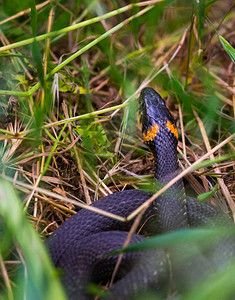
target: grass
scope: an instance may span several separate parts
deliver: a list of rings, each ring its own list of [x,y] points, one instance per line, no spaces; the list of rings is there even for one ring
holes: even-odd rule
[[[180,163],[194,196],[203,194],[200,199],[213,195],[213,203],[235,218],[234,190],[234,118],[235,114],[233,21],[235,13],[233,1],[154,1],[132,3],[125,1],[48,1],[42,2],[14,0],[0,4],[0,40],[0,152],[1,156],[0,203],[1,226],[0,257],[1,274],[0,299],[17,299],[24,295],[29,299],[40,299],[65,298],[57,278],[59,274],[51,266],[42,243],[58,226],[79,209],[110,193],[129,188],[140,188],[151,189],[153,176],[152,159],[143,142],[137,120],[137,97],[143,86],[152,86],[164,97],[173,115],[177,120],[181,135],[178,147]],[[210,283],[201,287],[202,299],[215,299],[214,285]],[[226,286],[228,296],[232,290],[233,275],[226,271],[219,287]],[[200,292],[192,290],[189,294],[185,294],[183,299],[190,299]],[[207,160],[200,165],[200,156]],[[212,275],[219,280],[221,275]]]

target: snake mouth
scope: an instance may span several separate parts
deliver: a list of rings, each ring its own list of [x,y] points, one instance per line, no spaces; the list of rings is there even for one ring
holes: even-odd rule
[[[139,99],[139,106],[140,122],[142,126],[142,130],[145,142],[148,142],[154,140],[160,130],[166,130],[170,131],[174,135],[177,140],[178,138],[178,132],[176,128],[174,120],[172,116],[169,112],[162,97],[153,89],[148,86],[141,91]]]

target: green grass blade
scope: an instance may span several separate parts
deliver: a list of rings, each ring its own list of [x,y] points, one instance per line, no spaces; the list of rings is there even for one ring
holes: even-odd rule
[[[205,280],[198,285],[197,285],[182,297],[181,300],[214,300],[229,299],[233,299],[234,294],[235,290],[234,280],[235,276],[235,264],[234,262],[228,267],[221,268],[220,270],[212,274]]]
[[[235,154],[227,154],[229,155],[224,155],[220,157],[216,158],[212,160],[208,160],[204,161],[196,166],[195,165],[195,169],[199,169],[207,167],[220,162],[227,160],[233,159],[235,156]]]
[[[26,299],[43,299],[47,300],[54,299],[61,300],[65,299],[64,293],[61,286],[56,272],[51,263],[44,246],[40,240],[37,234],[27,220],[23,212],[23,207],[11,184],[2,180],[0,182],[0,213],[6,229],[5,235],[14,241],[16,241],[22,251],[27,269],[27,277],[20,279],[20,287],[17,288],[17,297],[19,300],[19,291],[25,293]],[[21,291],[26,288],[26,291]]]
[[[235,62],[235,49],[220,35],[219,34],[219,39],[223,47],[227,53],[230,57],[234,64]]]
[[[119,254],[120,253],[127,252],[140,251],[165,247],[170,247],[180,245],[182,245],[186,243],[206,241],[210,241],[215,239],[219,237],[226,232],[227,234],[229,229],[221,228],[196,228],[192,229],[184,229],[173,232],[168,233],[158,236],[150,238],[135,244],[129,246],[123,249],[109,253],[109,255]]]
[[[215,193],[215,192],[219,190],[219,184],[217,184],[208,192],[204,193],[197,196],[197,199],[200,201],[198,202],[203,202],[212,197]]]

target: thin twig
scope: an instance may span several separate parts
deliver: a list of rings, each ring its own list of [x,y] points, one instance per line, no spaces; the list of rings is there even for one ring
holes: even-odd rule
[[[27,189],[36,191],[39,193],[41,193],[56,199],[70,203],[78,207],[87,209],[88,210],[114,219],[125,223],[126,219],[120,216],[106,211],[92,206],[91,205],[87,205],[85,204],[66,197],[64,197],[55,193],[49,191],[45,189],[39,187],[35,187],[29,184],[24,183],[17,180],[15,180],[7,176],[0,175],[0,177],[9,181],[15,184],[16,185],[27,188]]]
[[[16,14],[12,16],[7,18],[7,19],[1,21],[0,24],[1,25],[15,19],[31,12],[31,8],[27,9]],[[36,6],[36,10],[38,10],[42,8],[47,5],[47,4],[51,2],[51,0],[48,0],[44,2],[37,5]]]

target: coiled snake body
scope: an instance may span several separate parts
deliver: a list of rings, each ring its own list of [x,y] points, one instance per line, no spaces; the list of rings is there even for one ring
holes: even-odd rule
[[[63,270],[62,277],[62,282],[66,290],[69,299],[94,299],[87,291],[87,284],[91,282],[101,283],[110,279],[118,256],[103,256],[108,252],[122,247],[133,222],[124,223],[87,210],[82,209],[58,228],[48,240],[48,246],[51,258],[55,266]],[[164,102],[160,95],[151,88],[143,88],[140,97],[140,114],[144,139],[154,155],[155,163],[155,178],[164,185],[177,175],[178,171],[177,150],[178,133],[173,119],[166,107]],[[155,200],[146,211],[142,219],[143,231],[152,234],[162,233],[200,224],[212,223],[212,218],[222,214],[211,206],[206,204],[199,204],[195,198],[186,198],[182,181],[178,181],[166,192]],[[163,250],[129,253],[124,255],[116,277],[117,281],[109,290],[112,299],[130,299],[139,291],[152,288],[163,290],[163,286],[168,284],[169,273],[168,260]],[[105,197],[92,204],[92,206],[126,217],[148,199],[151,195],[141,190],[126,190]],[[229,257],[234,256],[234,241],[225,239],[223,253],[226,252]],[[135,234],[132,239],[131,243],[135,243],[143,239],[140,235]],[[196,265],[205,264],[200,260]],[[231,223],[226,217],[225,222]]]

